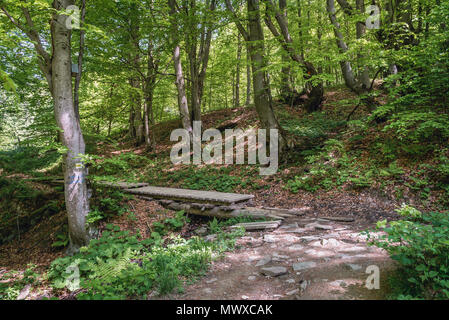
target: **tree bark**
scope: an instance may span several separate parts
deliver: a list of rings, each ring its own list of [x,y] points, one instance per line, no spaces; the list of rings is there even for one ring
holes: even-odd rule
[[[279,151],[281,154],[286,146],[286,141],[280,126],[275,116],[272,105],[270,89],[266,72],[267,62],[264,56],[264,38],[263,31],[260,20],[260,13],[259,0],[247,0],[248,32],[241,24],[231,4],[230,0],[226,0],[226,6],[233,16],[234,20],[239,31],[246,42],[251,59],[252,78],[254,97],[254,103],[263,129],[277,129],[279,134]]]
[[[302,56],[296,53],[292,45],[293,42],[288,29],[288,25],[284,17],[275,6],[271,0],[264,0],[267,6],[267,11],[265,17],[265,23],[272,33],[280,42],[285,51],[289,54],[292,60],[302,65],[304,72],[304,79],[308,80],[312,77],[318,74],[313,64],[303,59]],[[319,82],[311,86],[311,88],[308,94],[309,98],[305,106],[306,110],[309,112],[318,111],[323,100],[324,90],[322,82]],[[270,16],[270,12],[274,12],[275,18],[280,29],[280,33],[273,23]]]
[[[242,49],[241,36],[239,32],[238,34],[237,53],[237,63],[236,67],[235,84],[235,94],[234,107],[239,107],[240,103],[240,73],[241,55]]]
[[[79,107],[79,91],[82,74],[82,69],[84,49],[85,35],[84,25],[86,10],[86,1],[82,0],[81,14],[80,21],[80,39],[79,43],[78,64],[78,73],[76,74],[74,92],[74,104],[75,114],[78,120],[80,120]]]
[[[69,251],[72,252],[78,251],[79,247],[87,245],[91,236],[86,224],[86,217],[89,211],[89,206],[86,181],[87,171],[78,157],[85,153],[85,144],[81,130],[79,121],[75,114],[72,90],[71,65],[71,32],[66,26],[67,15],[59,14],[60,10],[65,10],[68,6],[73,4],[73,1],[67,0],[53,1],[53,8],[58,11],[53,15],[51,22],[51,31],[53,55],[51,61],[52,68],[51,79],[52,86],[51,90],[54,101],[55,112],[55,116],[58,126],[62,131],[60,135],[62,143],[67,147],[68,151],[64,158],[64,163],[63,167],[65,186],[65,200],[68,217],[70,244]]]
[[[190,118],[188,104],[185,87],[185,83],[183,73],[181,61],[179,41],[178,35],[178,31],[176,25],[175,17],[176,9],[176,4],[175,0],[168,0],[168,4],[170,8],[171,26],[172,30],[171,31],[174,44],[173,55],[174,66],[176,78],[176,85],[178,93],[178,105],[181,119],[184,130],[185,129],[190,133],[192,133],[192,126]]]

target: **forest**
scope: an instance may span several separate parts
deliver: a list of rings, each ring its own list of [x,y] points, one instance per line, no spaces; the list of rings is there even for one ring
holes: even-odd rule
[[[0,300],[449,300],[449,0],[0,0]]]

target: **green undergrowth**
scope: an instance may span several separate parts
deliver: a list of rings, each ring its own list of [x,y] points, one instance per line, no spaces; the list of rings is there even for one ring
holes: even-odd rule
[[[151,238],[139,241],[139,235],[133,237],[126,231],[120,231],[120,227],[109,225],[107,229],[98,240],[91,240],[89,245],[73,256],[60,258],[53,262],[48,273],[48,278],[56,290],[68,288],[80,290],[76,299],[145,299],[150,291],[159,296],[173,292],[182,292],[183,285],[191,282],[203,275],[207,270],[210,262],[235,246],[235,239],[243,234],[245,230],[239,229],[229,233],[218,231],[216,241],[206,241],[198,236],[187,239],[172,234],[164,238],[158,233],[153,233]]]
[[[368,239],[370,244],[386,250],[394,260],[398,262],[399,268],[390,279],[393,290],[390,298],[403,300],[418,299],[449,299],[449,211],[441,212],[431,212],[423,213],[415,208],[408,205],[404,205],[396,211],[402,216],[401,220],[388,222],[384,220],[378,222],[376,230],[367,231]]]

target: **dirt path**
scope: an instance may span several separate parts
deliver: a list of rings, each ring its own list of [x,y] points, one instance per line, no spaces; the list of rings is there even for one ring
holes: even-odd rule
[[[297,217],[284,222],[281,227],[273,231],[249,232],[238,241],[239,249],[226,254],[224,258],[214,262],[207,276],[196,283],[185,288],[185,294],[166,297],[170,299],[211,299],[215,300],[242,299],[385,299],[388,289],[386,275],[393,267],[393,263],[386,253],[375,247],[368,247],[364,237],[359,233],[368,227],[367,223],[347,222],[338,222],[312,217]],[[370,290],[365,287],[367,278],[371,275],[366,273],[367,266],[377,266],[380,270],[380,288]]]

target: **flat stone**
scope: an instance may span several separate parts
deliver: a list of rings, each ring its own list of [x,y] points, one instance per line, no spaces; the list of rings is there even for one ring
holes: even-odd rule
[[[271,235],[264,235],[263,241],[270,243],[273,243],[277,241],[277,238],[275,236]]]
[[[297,244],[294,244],[286,248],[290,251],[299,251],[305,248],[301,245]]]
[[[203,234],[207,233],[207,228],[205,227],[201,227],[197,229],[196,228],[195,233],[199,235],[203,235]]]
[[[289,296],[299,293],[300,290],[298,289],[294,289],[294,290],[287,292],[286,293],[287,296]]]
[[[353,271],[357,271],[362,269],[362,266],[357,264],[351,264],[349,263],[345,265],[347,266],[347,267]]]
[[[275,277],[283,275],[287,273],[287,268],[280,266],[277,266],[273,267],[267,267],[261,268],[261,272],[265,275]]]
[[[333,228],[333,227],[328,225],[316,224],[314,227],[315,229],[320,230],[332,230]]]
[[[213,278],[211,279],[206,281],[207,284],[209,284],[217,281],[219,279],[215,278]]]
[[[248,296],[244,295],[243,295],[240,297],[244,300],[248,300],[250,298]]]
[[[280,229],[294,229],[299,228],[298,223],[295,222],[295,223],[287,225],[284,225],[279,228]]]
[[[17,300],[25,300],[28,296],[30,293],[31,285],[29,284],[27,284],[20,292],[17,298]]]
[[[317,236],[302,236],[304,237],[300,237],[300,239],[306,241],[311,241],[318,240],[321,238]]]
[[[149,196],[155,198],[159,198],[177,200],[186,200],[190,201],[214,203],[223,204],[232,204],[249,200],[253,198],[253,195],[232,193],[225,193],[221,192],[207,191],[184,189],[170,188],[150,186],[131,189],[124,189],[127,193]]]
[[[304,261],[306,262],[302,262],[293,264],[293,269],[294,271],[298,271],[307,269],[316,267],[316,263],[312,261]]]
[[[316,241],[310,244],[315,247],[336,248],[348,245],[347,244],[338,240],[334,238],[329,238],[331,239],[323,239],[319,241]]]
[[[255,265],[256,267],[265,265],[270,262],[271,262],[272,259],[271,256],[267,256],[258,261],[256,265]]]
[[[256,280],[256,276],[250,276],[249,275],[248,280],[252,281]]]

